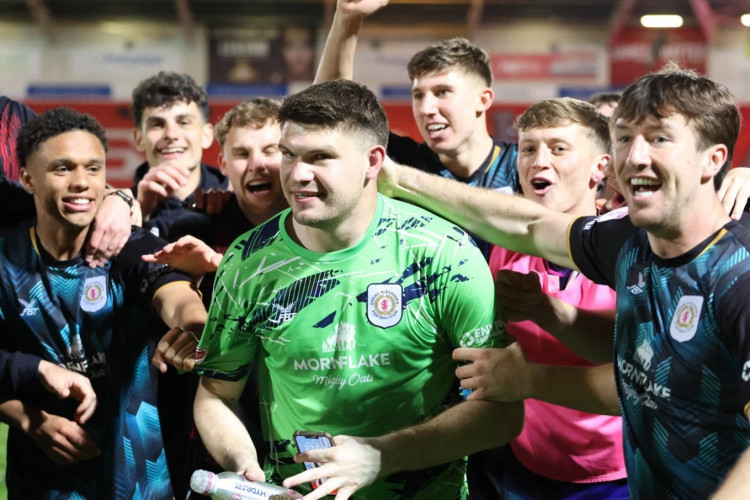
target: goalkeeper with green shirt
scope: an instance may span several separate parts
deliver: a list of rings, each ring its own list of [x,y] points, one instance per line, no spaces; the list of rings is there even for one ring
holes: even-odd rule
[[[217,273],[209,318],[197,354],[200,383],[194,406],[196,425],[209,451],[226,470],[238,471],[255,482],[268,480],[309,491],[309,482],[328,478],[305,498],[312,500],[337,490],[336,499],[343,500],[356,493],[356,499],[412,498],[449,499],[466,498],[465,455],[509,441],[520,432],[523,416],[522,405],[460,400],[451,353],[458,346],[488,347],[505,345],[504,322],[495,318],[493,280],[484,259],[466,232],[422,209],[377,194],[376,180],[386,154],[388,118],[370,90],[351,81],[339,80],[316,85],[285,99],[280,112],[282,160],[280,178],[290,208],[239,238],[228,249]],[[258,363],[261,418],[269,448],[267,463],[259,465],[252,441],[232,410],[243,390],[251,364]],[[330,432],[334,437],[334,447],[297,454],[291,437],[296,430]],[[322,466],[305,471],[304,461]]]

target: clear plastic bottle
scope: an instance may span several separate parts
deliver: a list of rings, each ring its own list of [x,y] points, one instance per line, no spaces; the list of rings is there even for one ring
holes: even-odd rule
[[[191,475],[190,486],[192,490],[203,495],[208,495],[215,500],[268,500],[301,499],[302,495],[293,490],[261,482],[248,481],[244,476],[233,472],[223,472],[219,474],[204,470],[197,470]]]

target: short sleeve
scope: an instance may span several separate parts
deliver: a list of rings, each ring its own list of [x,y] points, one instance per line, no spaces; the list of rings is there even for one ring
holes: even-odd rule
[[[626,209],[620,209],[598,217],[582,217],[573,221],[569,229],[569,246],[571,258],[583,275],[596,283],[615,287],[615,266],[619,252],[626,240],[638,230],[631,223]]]
[[[480,252],[471,242],[470,238],[466,235],[467,244],[457,246],[455,255],[446,266],[450,266],[445,280],[439,314],[441,324],[455,347],[504,347],[507,343],[504,315],[495,308],[494,282],[489,267]],[[463,231],[454,227],[455,231]]]
[[[741,405],[745,414],[750,410],[750,272],[744,274],[735,281],[726,286],[722,285],[717,288],[722,289],[727,288],[726,293],[722,294],[720,302],[716,306],[716,317],[721,331],[727,334],[726,341],[729,349],[734,349],[739,363],[739,369],[737,375],[740,389]]]
[[[196,350],[196,373],[202,376],[232,381],[241,379],[248,374],[256,352],[258,340],[254,334],[244,329],[244,315],[235,297],[242,296],[244,302],[254,299],[251,296],[252,282],[238,290],[234,285],[232,278],[238,271],[238,265],[242,259],[232,250],[235,246],[234,242],[223,259],[216,273],[213,295],[204,331]]]

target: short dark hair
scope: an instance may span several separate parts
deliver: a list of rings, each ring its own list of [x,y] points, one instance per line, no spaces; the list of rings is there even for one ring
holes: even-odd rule
[[[193,78],[186,74],[162,71],[156,75],[144,80],[133,90],[132,97],[131,110],[136,127],[141,127],[143,113],[146,108],[155,108],[173,105],[176,102],[184,102],[188,104],[194,102],[199,109],[205,122],[209,122],[209,110],[208,97],[204,89],[197,84]]]
[[[619,101],[622,95],[618,92],[602,92],[596,93],[588,97],[587,102],[588,102],[597,108],[604,105],[609,105],[615,108]]]
[[[474,74],[480,77],[488,87],[492,84],[493,77],[488,55],[483,49],[471,43],[465,38],[455,37],[432,45],[415,54],[409,62],[407,67],[410,80],[426,75],[444,73],[454,69],[460,69],[470,74]]]
[[[366,86],[347,80],[336,80],[310,86],[301,92],[285,97],[279,112],[279,121],[282,126],[288,122],[346,130],[367,136],[376,144],[387,147],[389,132],[388,119],[376,96]]]
[[[22,126],[17,136],[17,153],[20,166],[25,166],[29,156],[39,149],[40,145],[49,139],[70,131],[85,131],[95,136],[100,141],[106,153],[108,146],[105,131],[94,117],[88,114],[81,113],[66,107],[52,108],[33,117]]]
[[[576,99],[565,97],[549,99],[537,102],[525,110],[516,120],[514,124],[517,130],[524,131],[534,128],[548,128],[565,126],[573,124],[578,124],[588,129],[590,137],[594,142],[600,153],[611,154],[611,140],[608,119],[603,115],[590,103]]]
[[[612,118],[612,123],[619,119],[641,122],[649,117],[665,118],[674,113],[682,115],[698,135],[698,149],[704,150],[713,145],[722,144],[727,147],[728,153],[726,161],[719,173],[714,178],[714,187],[718,189],[731,163],[740,128],[740,114],[733,96],[726,87],[700,75],[692,70],[683,69],[673,63],[669,63],[658,72],[648,74],[638,79],[624,91]]]
[[[214,132],[219,144],[223,147],[229,130],[233,127],[242,127],[253,126],[259,129],[263,127],[270,122],[275,123],[278,119],[278,115],[281,103],[275,99],[261,97],[257,97],[243,102],[230,109],[215,127]]]

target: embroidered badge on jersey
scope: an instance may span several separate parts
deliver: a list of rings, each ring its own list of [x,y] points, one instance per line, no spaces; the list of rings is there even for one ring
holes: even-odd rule
[[[93,277],[87,278],[83,287],[84,290],[81,299],[80,305],[83,310],[89,312],[95,312],[103,308],[107,301],[107,291],[106,276],[97,276]]]
[[[399,323],[402,317],[403,303],[403,293],[401,285],[395,284],[371,284],[368,286],[367,305],[367,319],[374,325],[383,328],[387,328],[395,325]]]
[[[695,296],[687,295],[680,298],[671,322],[670,331],[670,335],[679,342],[684,342],[688,341],[694,337],[698,326],[701,311],[704,300],[704,296]]]

